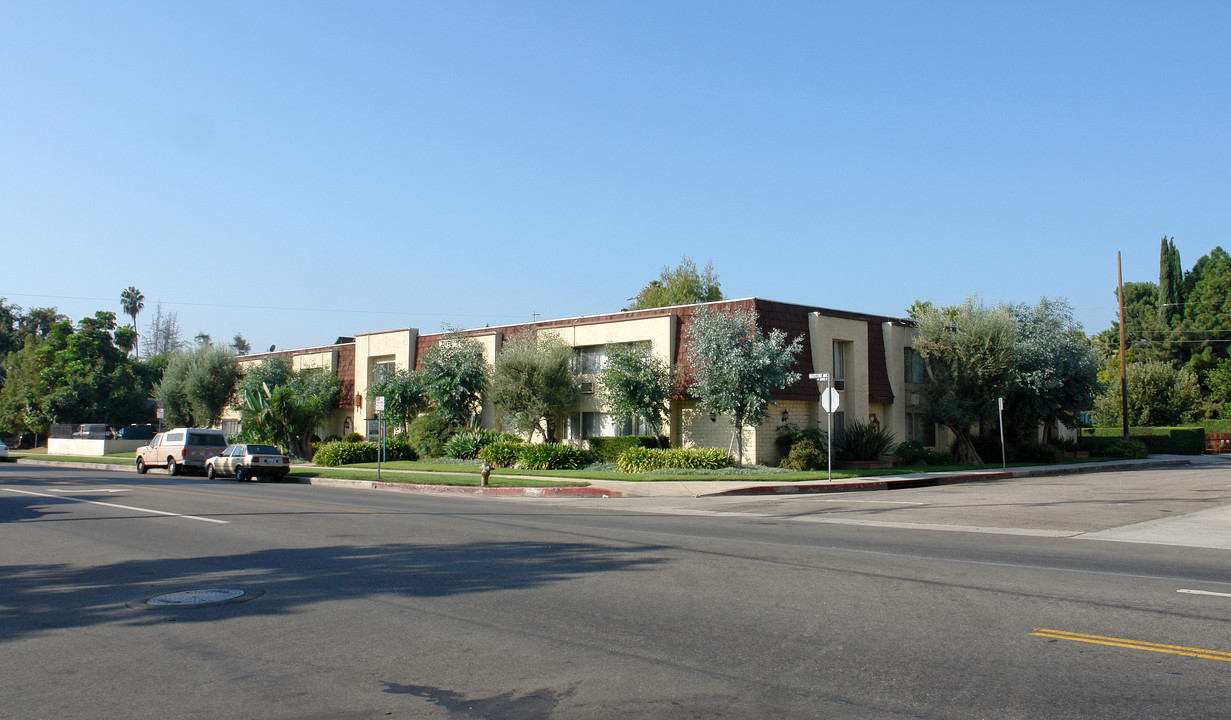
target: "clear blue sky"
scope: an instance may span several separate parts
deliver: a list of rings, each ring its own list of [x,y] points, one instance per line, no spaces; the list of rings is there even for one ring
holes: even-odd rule
[[[410,326],[433,333],[445,322],[464,327],[611,312],[683,255],[714,264],[725,293],[899,316],[917,298],[948,305],[973,292],[990,301],[1033,302],[1043,295],[1067,297],[1091,334],[1114,318],[1115,251],[1123,251],[1125,280],[1156,280],[1160,237],[1174,236],[1185,266],[1227,240],[1231,209],[1231,3],[1223,2],[334,2],[8,2],[0,3],[0,295],[24,307],[55,305],[75,320],[102,308],[119,312],[119,292],[133,284],[147,296],[142,332],[157,302],[177,314],[187,339],[200,330],[224,341],[241,331],[256,349],[324,344],[341,335]]]

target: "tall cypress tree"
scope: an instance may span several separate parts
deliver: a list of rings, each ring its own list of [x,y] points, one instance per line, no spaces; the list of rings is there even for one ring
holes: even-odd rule
[[[1164,235],[1161,242],[1160,257],[1160,271],[1158,289],[1158,314],[1161,325],[1166,329],[1171,328],[1173,319],[1180,314],[1182,307],[1182,283],[1183,277],[1178,250],[1175,245],[1173,239]]]

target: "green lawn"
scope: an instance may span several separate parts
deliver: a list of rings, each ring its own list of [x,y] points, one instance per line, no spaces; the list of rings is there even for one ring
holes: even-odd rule
[[[585,487],[592,481],[608,480],[638,482],[697,481],[800,482],[824,480],[830,477],[826,471],[781,471],[774,468],[731,468],[715,471],[691,470],[658,471],[643,473],[626,473],[609,470],[525,470],[510,468],[493,469],[488,485],[495,487]],[[384,462],[381,476],[381,481],[440,485],[479,486],[479,466],[470,464],[441,462],[430,460]],[[899,466],[891,469],[834,471],[833,479],[846,479],[917,473],[938,473],[960,471],[994,472],[1000,470],[1000,465],[971,466],[967,465],[948,465],[944,466]],[[292,466],[291,476],[369,480],[377,480],[377,463],[366,463],[337,468]],[[103,457],[51,456],[40,450],[11,452],[10,457],[66,462],[86,462],[110,465],[132,465],[134,458],[132,453],[115,454]],[[1113,460],[1113,458],[1064,459],[1059,465]],[[1009,468],[1034,465],[1030,463],[1009,464]],[[536,478],[560,478],[555,481]]]

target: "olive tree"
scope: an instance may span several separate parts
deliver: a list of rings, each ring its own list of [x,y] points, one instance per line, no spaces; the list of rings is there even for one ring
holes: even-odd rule
[[[534,333],[523,333],[505,344],[496,360],[489,399],[501,410],[515,428],[527,434],[527,439],[532,441],[535,431],[539,432],[546,442],[557,442],[555,430],[578,399],[576,380],[571,369],[573,351],[571,347],[552,335],[539,336]]]
[[[916,303],[911,310],[917,329],[916,349],[924,359],[929,382],[921,387],[931,420],[948,428],[956,438],[956,456],[961,463],[982,464],[982,460],[972,442],[972,429],[995,415],[998,397],[1003,397],[1011,386],[1015,364],[1016,327],[1012,312],[1005,306],[988,306],[976,296],[966,298],[960,305],[938,308],[929,303]]]
[[[223,411],[230,401],[242,374],[233,348],[206,343],[191,350],[176,353],[171,356],[161,379],[155,388],[155,395],[160,407],[164,408],[166,421],[170,424],[203,427],[215,427],[220,420]]]
[[[702,307],[695,315],[686,332],[693,369],[692,393],[704,409],[729,416],[734,427],[737,444],[737,464],[742,464],[744,426],[758,427],[765,418],[768,406],[774,403],[772,392],[786,387],[799,379],[800,375],[790,369],[802,347],[802,337],[789,342],[785,333],[775,328],[766,336],[759,331],[756,312],[721,312]]]
[[[648,344],[611,345],[607,351],[606,364],[600,375],[604,399],[612,414],[621,420],[640,417],[651,429],[661,447],[662,430],[669,408],[669,400],[675,392],[676,376],[674,367],[661,358],[654,355]]]

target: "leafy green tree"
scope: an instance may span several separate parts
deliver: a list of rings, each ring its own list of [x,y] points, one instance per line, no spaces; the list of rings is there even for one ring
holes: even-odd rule
[[[1090,408],[1099,389],[1097,359],[1079,323],[1075,321],[1072,309],[1066,300],[1043,298],[1033,307],[1024,304],[1013,306],[1012,312],[1016,328],[1012,378],[1005,395],[1008,418],[1018,440],[1025,440],[1040,425],[1048,433],[1056,420],[1073,428],[1077,411]]]
[[[653,353],[647,344],[613,345],[608,348],[606,365],[600,375],[605,401],[614,416],[622,420],[638,417],[650,426],[660,447],[663,426],[668,412],[670,399],[675,394],[676,376],[674,367]]]
[[[41,350],[54,352],[54,359],[43,373],[49,393],[44,403],[46,414],[56,423],[103,422],[114,425],[130,423],[140,416],[144,405],[144,397],[127,356],[115,345],[111,332],[116,328],[114,312],[100,311],[93,316],[82,319],[76,331],[65,321],[54,326]]]
[[[768,406],[774,403],[772,392],[786,387],[799,379],[800,375],[790,369],[802,347],[802,337],[789,342],[785,333],[775,328],[765,337],[757,327],[757,313],[739,312],[721,312],[702,307],[695,315],[686,333],[693,370],[691,391],[704,409],[729,416],[734,427],[737,444],[737,464],[743,465],[743,430],[746,425],[759,426],[765,418]]]
[[[237,333],[234,337],[231,345],[239,356],[247,355],[251,350],[251,346],[241,333]]]
[[[285,358],[269,358],[246,372],[238,387],[243,435],[252,441],[273,444],[287,448],[290,453],[302,458],[311,457],[311,444],[313,433],[329,416],[336,405],[340,391],[340,384],[334,374],[322,368],[307,368],[295,371]]]
[[[423,374],[426,394],[438,413],[448,424],[461,427],[468,426],[477,421],[482,403],[482,397],[489,384],[488,366],[484,358],[482,343],[451,330],[445,334],[438,343],[425,351],[419,361],[419,371]]]
[[[36,335],[27,338],[22,349],[7,356],[4,361],[5,383],[0,389],[0,430],[15,433],[28,431],[44,435],[52,421],[44,406],[50,391],[44,373],[55,359],[54,350],[42,348],[48,342]]]
[[[54,307],[33,308],[23,315],[20,321],[21,332],[23,336],[36,335],[42,338],[49,337],[54,327],[60,324],[69,322],[68,316],[62,314]]]
[[[565,418],[569,409],[577,402],[578,390],[571,368],[573,349],[552,335],[538,337],[535,333],[523,333],[506,343],[497,357],[489,396],[494,405],[502,411],[514,427],[526,434],[531,441],[535,431],[539,432],[546,442],[556,442],[555,429]]]
[[[1162,358],[1165,354],[1162,343],[1166,334],[1158,316],[1158,286],[1152,282],[1124,282],[1126,356],[1130,362]],[[1093,340],[1094,347],[1104,363],[1119,359],[1119,321],[1113,321],[1111,327],[1098,333]]]
[[[1177,336],[1184,341],[1173,348],[1168,358],[1175,363],[1187,366],[1201,377],[1228,356],[1228,342],[1231,338],[1231,257],[1219,246],[1199,259],[1185,278],[1183,314],[1177,318]]]
[[[972,429],[995,416],[998,398],[1005,396],[1014,379],[1016,328],[1012,312],[1004,306],[990,307],[972,295],[959,305],[942,308],[917,304],[914,309],[917,335],[916,348],[925,361],[929,382],[921,387],[932,420],[949,428],[957,440],[956,455],[963,464],[983,464],[972,440]]]
[[[369,386],[367,393],[368,402],[373,403],[376,397],[384,396],[385,403],[382,419],[386,427],[398,428],[403,432],[407,432],[411,421],[421,413],[427,410],[429,403],[426,395],[423,375],[419,372],[395,369],[391,372],[386,373]]]
[[[703,271],[699,273],[693,260],[685,256],[676,268],[664,267],[658,279],[653,280],[641,289],[627,310],[635,310],[716,301],[724,299],[718,279],[714,272],[712,262],[708,262]]]
[[[1164,361],[1146,361],[1127,366],[1128,418],[1130,425],[1139,427],[1175,425],[1193,420],[1200,410],[1200,391],[1196,374],[1187,368],[1177,369]],[[1116,382],[1107,384],[1105,393],[1098,398],[1095,404],[1095,421],[1098,426],[1119,428],[1122,424],[1120,383]]]
[[[190,351],[183,351],[172,355],[155,392],[160,407],[164,408],[166,421],[173,426],[214,427],[219,423],[223,411],[233,396],[241,375],[236,355],[229,347],[204,344]]]
[[[144,307],[144,295],[134,286],[130,286],[121,292],[121,303],[123,312],[131,318],[134,335],[133,349],[136,350],[137,345],[136,338],[137,316]]]

